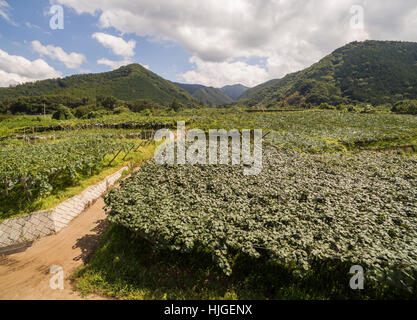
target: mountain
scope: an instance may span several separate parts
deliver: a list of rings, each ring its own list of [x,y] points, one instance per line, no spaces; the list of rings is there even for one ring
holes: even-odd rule
[[[110,72],[90,74],[75,75],[63,78],[45,80],[22,84],[14,87],[4,88],[0,88],[0,101],[10,98],[15,98],[21,96],[63,96],[86,97],[94,99],[99,95],[110,96],[126,101],[141,100],[148,100],[168,106],[175,98],[185,105],[190,105],[196,102],[189,93],[138,64],[131,64]]]
[[[189,84],[173,83],[186,91],[190,94],[196,99],[200,101],[205,104],[213,106],[221,105],[230,103],[234,100],[224,93],[219,89],[196,84]]]
[[[192,95],[197,91],[201,89],[206,88],[205,86],[197,84],[185,84],[174,82],[174,84],[186,91],[190,94]]]
[[[230,98],[230,97],[226,95],[218,89],[210,87],[205,87],[207,88],[202,88],[196,91],[192,96],[197,99],[203,103],[214,106],[232,103],[234,100]]]
[[[232,99],[234,100],[238,100],[238,99],[245,91],[249,89],[249,87],[247,87],[241,84],[237,84],[235,85],[231,85],[225,86],[219,89],[221,91]]]
[[[338,49],[315,64],[308,68],[298,72],[290,74],[281,79],[272,80],[244,92],[239,100],[248,105],[258,105],[271,106],[280,104],[285,101],[292,105],[305,103],[318,104],[325,102],[335,105],[342,103],[353,103],[364,102],[376,105],[395,102],[404,99],[417,99],[417,43],[409,42],[381,41],[365,41],[363,42],[353,42]]]

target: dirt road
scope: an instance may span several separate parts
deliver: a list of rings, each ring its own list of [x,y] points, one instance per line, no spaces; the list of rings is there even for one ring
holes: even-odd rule
[[[106,225],[106,216],[103,209],[104,205],[103,199],[99,198],[92,206],[77,217],[65,228],[58,233],[35,241],[32,246],[22,252],[4,256],[0,256],[0,299],[40,299],[44,300],[55,299],[65,300],[70,299],[83,299],[73,289],[70,277],[79,266],[83,265],[95,248]],[[52,289],[49,282],[54,275],[50,273],[50,268],[55,265],[62,266],[64,273],[64,289]],[[103,299],[96,296],[89,296],[88,299]],[[54,281],[55,285],[60,282]]]

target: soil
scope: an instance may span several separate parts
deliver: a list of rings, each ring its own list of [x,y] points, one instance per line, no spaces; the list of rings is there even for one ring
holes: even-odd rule
[[[65,228],[58,233],[38,240],[24,251],[0,256],[0,299],[17,300],[24,299],[35,300],[56,300],[83,299],[74,289],[74,284],[71,277],[78,268],[87,262],[89,257],[94,251],[107,225],[106,215],[103,209],[105,201],[100,197],[92,206],[78,216]],[[50,281],[55,275],[50,273],[50,268],[55,265],[62,266],[64,273],[64,290],[51,288]],[[92,295],[86,299],[104,299],[104,298]]]

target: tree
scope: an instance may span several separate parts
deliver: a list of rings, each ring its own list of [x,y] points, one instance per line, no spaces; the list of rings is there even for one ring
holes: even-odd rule
[[[63,105],[59,105],[57,108],[57,110],[53,113],[52,118],[55,119],[60,120],[64,120],[73,119],[74,117],[74,116],[69,108]]]
[[[119,106],[121,107],[118,107],[113,110],[113,114],[118,114],[130,112],[130,109],[124,106]]]
[[[417,100],[404,100],[396,103],[394,105],[391,110],[392,112],[400,114],[417,114]]]
[[[22,113],[28,113],[29,105],[25,99],[23,98],[17,98],[17,99],[13,101],[10,105],[10,110],[13,114]]]
[[[142,111],[147,109],[151,110],[157,108],[161,107],[160,106],[152,101],[148,100],[137,100],[133,102],[128,104],[129,109],[134,112],[142,112]]]
[[[111,96],[97,96],[96,100],[98,106],[101,106],[107,109],[113,109],[117,106],[118,102],[118,101],[115,97]]]
[[[7,111],[7,107],[5,103],[4,102],[0,102],[0,113],[6,113]]]
[[[176,112],[178,112],[182,107],[181,103],[175,98],[174,99],[171,105],[171,109],[175,111]]]
[[[89,113],[94,111],[98,111],[101,107],[99,107],[94,104],[89,104],[91,105],[87,105],[78,107],[74,110],[75,112],[75,117],[80,118],[81,118]]]

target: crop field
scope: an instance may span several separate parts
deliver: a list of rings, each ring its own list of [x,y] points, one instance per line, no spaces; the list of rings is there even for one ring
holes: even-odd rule
[[[48,135],[52,132],[56,135],[65,135],[72,132],[106,132],[128,133],[140,130],[156,130],[160,128],[175,128],[178,121],[185,121],[188,128],[198,128],[207,131],[211,129],[263,129],[265,133],[271,132],[266,139],[283,148],[310,152],[337,151],[343,151],[366,146],[377,147],[404,144],[417,144],[417,118],[412,115],[401,115],[384,113],[366,114],[334,111],[312,110],[292,112],[268,113],[259,112],[255,113],[246,112],[245,109],[235,107],[230,109],[202,109],[184,110],[173,114],[164,110],[155,110],[151,116],[145,116],[139,113],[125,113],[118,115],[111,115],[93,119],[78,119],[63,121],[28,116],[8,118],[0,121],[0,139],[11,138],[18,135]]]
[[[113,128],[117,129],[154,130],[163,127],[167,127],[174,126],[178,120],[188,121],[187,117],[175,115],[169,115],[169,113],[156,114],[155,116],[146,116],[136,113],[125,113],[116,115],[108,115],[97,118],[89,119],[56,120],[41,116],[12,116],[0,118],[0,139],[10,137],[14,135],[29,134],[38,134],[44,132],[56,132],[68,130],[101,129],[109,129]]]
[[[159,165],[152,161],[106,196],[106,203],[110,212],[109,221],[125,227],[150,242],[158,249],[189,253],[200,247],[212,253],[214,263],[227,277],[233,274],[233,263],[238,253],[254,258],[266,257],[276,263],[289,267],[302,278],[312,267],[320,263],[348,266],[361,265],[367,269],[367,282],[393,287],[404,293],[413,292],[417,270],[417,202],[417,160],[415,156],[381,155],[374,153],[313,155],[267,147],[264,152],[264,167],[262,173],[254,177],[244,176],[241,166],[225,166]]]
[[[366,114],[316,110],[317,111],[308,111],[269,113],[230,112],[226,110],[218,111],[208,111],[204,115],[195,113],[190,126],[206,130],[215,128],[234,129],[262,129],[266,132],[271,131],[267,139],[282,148],[311,152],[343,151],[365,146],[386,146],[402,144],[417,144],[417,118],[412,115],[398,115],[382,113]]]
[[[269,314],[281,315],[287,299],[291,315],[302,312],[326,314],[327,306],[317,300],[349,300],[342,312],[360,313],[349,301],[382,308],[369,301],[417,300],[417,0],[351,1],[266,0],[200,1],[74,1],[64,0],[18,1],[0,0],[0,300],[139,300],[135,315],[150,311],[153,318],[192,319],[206,318],[267,319]],[[295,307],[297,300],[309,300],[308,307]]]
[[[67,190],[73,188],[71,195],[87,186],[92,177],[102,177],[125,165],[142,163],[151,157],[156,145],[148,142],[156,130],[163,128],[175,130],[177,121],[185,121],[188,129],[262,129],[265,134],[262,172],[255,176],[245,176],[241,165],[159,165],[152,159],[104,197],[110,225],[91,261],[76,273],[76,286],[82,294],[97,293],[124,299],[332,299],[415,298],[417,290],[417,155],[417,120],[415,116],[384,113],[370,114],[316,110],[272,113],[250,113],[236,107],[227,109],[208,109],[182,110],[176,113],[158,110],[147,116],[137,113],[127,113],[92,119],[59,121],[36,117],[7,117],[0,122],[0,220],[48,207],[65,198]],[[362,265],[366,272],[366,291],[349,290],[349,270],[352,265]],[[394,147],[411,145],[412,152],[406,154]],[[394,152],[376,152],[379,147],[393,147]]]
[[[8,133],[0,142],[0,221],[18,215],[23,215],[38,210],[50,207],[58,201],[63,200],[62,195],[70,188],[74,189],[71,194],[79,189],[73,187],[86,187],[85,183],[95,177],[101,177],[104,173],[109,174],[124,165],[141,162],[152,155],[154,145],[149,143],[153,133],[148,130],[128,129],[86,128],[68,129],[64,124],[65,129],[56,130],[41,130],[52,125],[48,122],[36,128],[41,132],[31,130],[25,134],[23,129],[31,126],[32,117],[22,117],[0,122],[0,126]],[[11,123],[18,126],[10,126]],[[45,204],[45,199],[49,199]]]
[[[216,110],[205,115],[196,111],[190,118],[190,127],[206,130],[217,128],[261,128],[269,134],[264,144],[262,173],[255,176],[245,176],[241,165],[159,165],[152,159],[104,198],[112,225],[91,263],[81,270],[78,276],[79,289],[84,293],[97,292],[120,298],[219,298],[285,298],[347,299],[416,297],[417,255],[417,154],[390,153],[359,149],[363,147],[393,146],[413,143],[417,137],[417,117],[386,114],[355,114],[336,112],[284,112],[277,115]],[[358,264],[365,268],[367,289],[359,294],[349,290],[349,268]],[[149,271],[148,260],[157,261],[158,266]],[[175,272],[181,281],[167,280]],[[124,250],[128,243],[136,248]],[[244,266],[248,258],[252,267]],[[183,287],[185,282],[194,288]]]
[[[161,166],[152,161],[106,197],[106,202],[111,210],[110,221],[125,226],[159,246],[187,252],[195,246],[207,247],[213,254],[216,262],[225,274],[231,274],[231,253],[237,250],[255,258],[263,253],[286,264],[295,264],[300,271],[309,269],[311,263],[318,259],[333,259],[364,264],[377,274],[392,263],[396,267],[408,267],[417,272],[417,202],[417,158],[365,153],[354,155],[307,155],[295,152],[283,152],[269,146],[264,152],[264,167],[262,173],[253,177],[243,175],[241,166],[201,166],[184,165],[179,168],[175,165]]]

